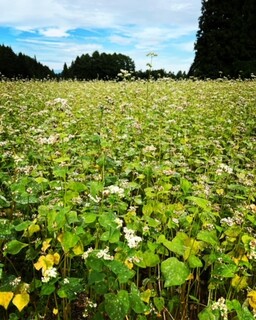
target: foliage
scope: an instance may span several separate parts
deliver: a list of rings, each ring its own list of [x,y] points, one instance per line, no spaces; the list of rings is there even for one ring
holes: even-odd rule
[[[254,18],[256,7],[255,1],[251,0],[247,1],[239,0],[232,1],[232,5],[230,5],[230,1],[226,0],[222,1],[208,0],[202,0],[202,13],[199,22],[199,30],[197,34],[197,40],[195,46],[196,55],[193,63],[190,69],[189,75],[204,78],[208,78],[229,77],[236,78],[240,77],[245,78],[250,78],[252,74],[256,74],[256,45],[255,41],[256,35],[256,23]]]
[[[79,80],[84,80],[82,79],[91,80],[96,79],[100,80],[105,79],[103,80],[115,79],[120,71],[120,69],[127,70],[131,72],[135,72],[135,65],[132,59],[126,55],[113,53],[114,54],[100,53],[97,50],[90,55],[88,54],[83,54],[79,57],[78,55],[75,60],[74,62],[73,60],[69,68],[65,63],[62,72],[62,77],[65,79],[75,78]]]
[[[0,45],[0,76],[11,79],[12,78],[29,79],[33,78],[40,79],[52,77],[54,76],[54,72],[47,67],[43,65],[34,58],[34,59],[28,56],[21,53],[15,54],[11,48],[7,46]]]
[[[0,318],[5,319],[131,319],[254,319],[256,304],[255,261],[256,256],[255,151],[256,118],[255,81],[173,81],[168,79],[153,81],[146,81],[36,82],[0,82]]]

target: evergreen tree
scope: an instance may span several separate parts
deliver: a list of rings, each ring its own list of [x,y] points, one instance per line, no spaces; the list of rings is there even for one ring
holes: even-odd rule
[[[95,79],[106,80],[115,79],[120,71],[120,69],[123,69],[134,72],[135,68],[135,64],[131,58],[122,54],[115,54],[100,53],[96,51],[90,56],[89,54],[85,54],[76,57],[75,61],[72,61],[71,66],[64,71],[64,68],[61,75],[65,78],[75,78],[81,80],[91,80]]]
[[[197,40],[195,46],[195,58],[189,72],[190,76],[217,78],[221,74],[225,76],[237,77],[241,74],[247,77],[252,73],[256,73],[256,24],[255,20],[256,10],[256,4],[255,0],[232,0],[232,4],[229,0],[202,0],[202,13],[199,19],[199,30],[197,34]]]
[[[0,73],[4,76],[8,78],[30,78],[28,79],[34,78],[41,79],[54,76],[54,72],[36,60],[36,57],[32,58],[28,56],[21,53],[20,52],[17,56],[9,46],[0,45]]]

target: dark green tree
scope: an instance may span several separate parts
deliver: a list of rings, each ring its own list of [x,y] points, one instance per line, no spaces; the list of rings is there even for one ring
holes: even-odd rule
[[[9,46],[0,45],[0,72],[4,77],[9,78],[27,78],[31,79],[32,78],[41,79],[55,76],[53,71],[36,60],[36,57],[32,58],[28,56],[21,53],[20,52],[17,56]]]
[[[75,61],[72,61],[70,67],[62,71],[62,76],[65,78],[75,78],[79,80],[94,80],[92,79],[106,80],[115,79],[122,68],[123,69],[134,72],[135,70],[135,65],[132,59],[126,55],[114,53],[113,54],[101,53],[95,51],[92,55],[86,54],[81,55],[76,57]]]
[[[2,45],[0,47],[0,73],[4,76],[8,78],[12,78],[13,77],[18,76],[19,71],[18,68],[18,58],[11,48],[11,47],[6,46]]]
[[[224,76],[237,77],[241,75],[247,78],[252,73],[256,73],[256,0],[250,0],[221,0],[202,0],[202,13],[199,19],[199,30],[197,33],[197,39],[195,45],[195,58],[189,72],[189,76],[195,76],[205,78],[216,78],[221,75]]]

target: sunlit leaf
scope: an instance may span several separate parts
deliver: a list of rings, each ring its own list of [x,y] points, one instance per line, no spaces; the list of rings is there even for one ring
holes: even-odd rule
[[[46,239],[43,241],[42,250],[44,252],[51,246],[50,243],[52,240],[52,238],[47,238],[49,239]]]
[[[24,292],[25,293],[16,294],[12,301],[13,304],[17,307],[20,312],[27,306],[30,300],[30,297],[28,293]]]
[[[28,244],[21,242],[17,240],[14,240],[10,241],[7,245],[7,247],[5,251],[5,255],[7,253],[12,254],[14,255],[19,253],[22,249],[28,246]]]
[[[0,292],[0,305],[4,307],[7,310],[8,307],[10,302],[11,302],[12,299],[14,294],[13,292]]]
[[[189,269],[185,264],[174,257],[171,257],[161,263],[161,270],[163,274],[165,281],[164,286],[167,287],[179,285],[183,284],[187,279],[190,273]]]
[[[251,290],[253,291],[250,291],[247,295],[249,303],[252,308],[256,310],[256,290]]]

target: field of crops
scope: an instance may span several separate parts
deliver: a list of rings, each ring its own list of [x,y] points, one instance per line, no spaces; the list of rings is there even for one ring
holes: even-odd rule
[[[57,319],[132,320],[160,319],[191,320],[227,319],[252,320],[256,315],[256,81],[185,81],[157,80],[159,81],[81,82],[72,81],[60,82],[0,82],[0,319],[21,320]]]

